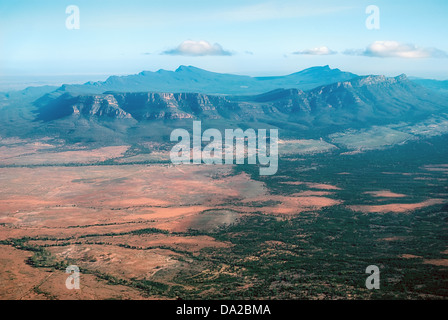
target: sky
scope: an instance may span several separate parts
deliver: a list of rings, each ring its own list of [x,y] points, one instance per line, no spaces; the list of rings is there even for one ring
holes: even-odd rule
[[[66,0],[51,1],[0,0],[0,82],[10,78],[83,77],[94,81],[106,75],[134,74],[143,70],[154,71],[161,69],[174,70],[180,65],[190,65],[216,72],[261,76],[290,74],[312,66],[326,65],[359,74],[382,74],[393,76],[403,73],[412,76],[437,79],[448,79],[448,0],[405,0],[308,0],[260,1],[250,0],[129,0],[125,1],[107,0]],[[76,6],[79,10],[79,26],[74,18],[69,6]],[[365,11],[370,4],[379,9],[379,19],[371,15],[377,12]],[[371,27],[366,26],[367,18]]]

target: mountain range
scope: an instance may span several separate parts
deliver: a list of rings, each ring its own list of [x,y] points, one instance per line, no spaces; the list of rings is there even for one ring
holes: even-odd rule
[[[227,96],[196,93],[130,92],[125,93],[110,91],[100,94],[85,94],[77,95],[72,92],[67,92],[60,95],[53,93],[46,94],[35,102],[37,115],[36,120],[50,121],[72,116],[88,118],[131,119],[138,121],[150,120],[200,119],[204,120],[221,119],[252,121],[260,121],[272,119],[280,119],[311,124],[315,126],[338,125],[350,125],[361,122],[368,123],[393,121],[398,118],[402,120],[437,111],[446,103],[444,99],[408,79],[404,74],[393,78],[382,76],[366,76],[322,86],[306,91],[298,89],[277,89],[260,95],[238,96]]]
[[[299,88],[303,90],[307,90],[322,85],[350,79],[357,76],[349,72],[344,72],[338,69],[331,69],[328,65],[321,67],[313,67],[299,72],[284,76],[262,77],[254,77],[238,75],[217,73],[208,71],[191,66],[181,66],[174,71],[160,70],[156,72],[144,71],[136,75],[122,76],[111,76],[106,81],[100,82],[88,82],[82,85],[64,85],[57,90],[61,91],[75,93],[102,93],[106,91],[129,92],[143,92],[147,91],[158,92],[191,92],[218,95],[229,95],[258,94],[280,88]]]
[[[404,75],[389,77],[378,75],[360,76],[325,66],[311,68],[285,76],[277,77],[253,77],[215,73],[192,67],[181,66],[175,71],[142,72],[136,75],[120,77],[113,76],[102,82],[89,82],[82,85],[64,85],[58,88],[50,87],[29,88],[20,92],[4,94],[0,98],[0,120],[2,124],[1,135],[51,135],[79,141],[149,138],[169,135],[170,130],[181,125],[188,126],[192,120],[201,120],[211,127],[274,127],[281,128],[290,135],[307,136],[321,135],[352,128],[365,128],[374,125],[387,125],[402,121],[417,122],[432,115],[448,112],[448,102],[443,92],[429,89]]]

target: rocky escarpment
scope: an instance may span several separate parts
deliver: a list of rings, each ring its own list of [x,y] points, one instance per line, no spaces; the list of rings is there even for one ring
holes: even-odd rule
[[[238,105],[220,96],[210,96],[202,94],[192,93],[108,93],[102,94],[73,96],[67,93],[55,98],[53,94],[49,94],[36,101],[37,111],[37,119],[47,121],[55,120],[69,116],[123,119],[147,120],[166,119],[179,119],[200,118],[217,119],[221,118],[230,111],[238,109]]]

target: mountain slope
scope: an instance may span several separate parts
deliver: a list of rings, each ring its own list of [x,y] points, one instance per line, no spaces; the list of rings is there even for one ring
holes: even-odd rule
[[[358,123],[389,123],[394,121],[409,120],[419,118],[447,107],[448,103],[444,97],[433,93],[409,80],[404,74],[394,78],[389,78],[382,76],[372,76],[358,77],[348,81],[335,83],[327,86],[322,86],[306,92],[294,89],[272,92],[269,103],[274,107],[285,112],[289,112],[293,118],[301,120],[304,116],[315,125],[352,125]],[[257,96],[252,100],[266,99],[267,94]]]
[[[435,80],[429,79],[415,78],[411,78],[414,82],[419,84],[431,90],[448,95],[448,80]]]

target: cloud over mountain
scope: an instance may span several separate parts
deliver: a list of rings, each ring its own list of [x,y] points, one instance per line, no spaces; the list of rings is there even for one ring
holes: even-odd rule
[[[337,52],[332,50],[325,46],[320,46],[322,47],[311,48],[313,49],[307,49],[300,51],[294,52],[293,54],[313,55],[329,55],[336,54]]]
[[[186,40],[179,45],[175,48],[170,50],[164,51],[163,54],[170,55],[198,56],[228,56],[232,55],[232,53],[223,49],[221,45],[217,43],[213,44],[207,41],[203,40],[198,41],[190,40]]]
[[[367,46],[366,50],[346,50],[343,54],[354,55],[360,55],[372,57],[389,58],[389,57],[400,58],[416,59],[423,58],[447,58],[448,54],[441,50],[434,48],[425,48],[419,47],[413,44],[408,44],[402,43],[395,41],[376,41]]]

